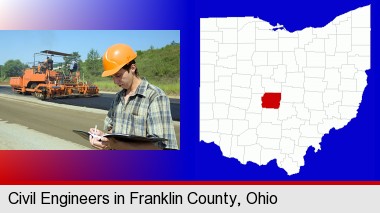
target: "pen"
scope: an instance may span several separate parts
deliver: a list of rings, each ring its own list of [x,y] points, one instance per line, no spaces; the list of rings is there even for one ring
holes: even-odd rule
[[[101,136],[97,135],[97,125],[95,125],[94,134],[92,134],[92,136],[97,138],[99,142],[101,140]]]

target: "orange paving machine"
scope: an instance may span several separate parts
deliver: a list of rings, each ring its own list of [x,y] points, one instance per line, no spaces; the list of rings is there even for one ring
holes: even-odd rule
[[[85,97],[98,96],[99,94],[98,86],[89,84],[80,79],[80,73],[78,69],[74,74],[65,75],[65,72],[56,70],[53,69],[53,62],[51,58],[53,56],[73,56],[70,54],[63,53],[49,50],[45,50],[34,54],[43,55],[48,56],[47,60],[39,65],[31,68],[27,68],[24,72],[23,76],[10,78],[10,86],[12,87],[13,91],[24,94],[31,94],[40,99],[45,100],[50,98],[69,97]]]

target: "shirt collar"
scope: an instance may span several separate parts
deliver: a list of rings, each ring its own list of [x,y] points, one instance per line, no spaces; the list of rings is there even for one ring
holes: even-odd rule
[[[140,95],[145,97],[146,96],[145,94],[148,87],[148,83],[149,84],[147,80],[144,78],[142,78],[140,84],[136,90],[136,95]]]
[[[146,97],[146,91],[148,87],[148,82],[145,78],[141,78],[141,81],[139,85],[136,90],[135,94],[132,96],[138,95],[142,95],[140,96]],[[122,97],[126,95],[127,90],[125,89],[124,89],[120,91],[120,96]]]

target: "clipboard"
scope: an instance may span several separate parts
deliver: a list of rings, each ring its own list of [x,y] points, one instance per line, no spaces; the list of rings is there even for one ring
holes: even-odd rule
[[[103,137],[109,138],[113,138],[119,141],[123,142],[127,142],[131,143],[136,142],[136,143],[141,142],[149,143],[149,142],[153,143],[167,141],[167,139],[153,136],[149,137],[151,136],[146,137],[133,135],[123,134],[113,133],[111,134],[104,134]],[[90,135],[92,135],[92,134],[86,131],[78,130],[72,130],[72,131],[88,141]]]

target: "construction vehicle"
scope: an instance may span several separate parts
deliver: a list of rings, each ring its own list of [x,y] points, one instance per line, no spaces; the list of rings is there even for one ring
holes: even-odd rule
[[[10,78],[10,85],[15,92],[23,94],[31,94],[40,99],[45,100],[50,98],[71,97],[82,97],[99,96],[99,90],[96,85],[92,85],[80,79],[80,73],[78,69],[75,73],[71,73],[66,76],[64,71],[55,70],[54,71],[52,57],[55,56],[61,57],[74,55],[50,50],[45,50],[34,54],[34,64],[32,68],[28,68],[24,70],[23,76]],[[37,67],[35,61],[36,55],[43,55],[47,56],[47,60],[43,64],[41,61]]]

